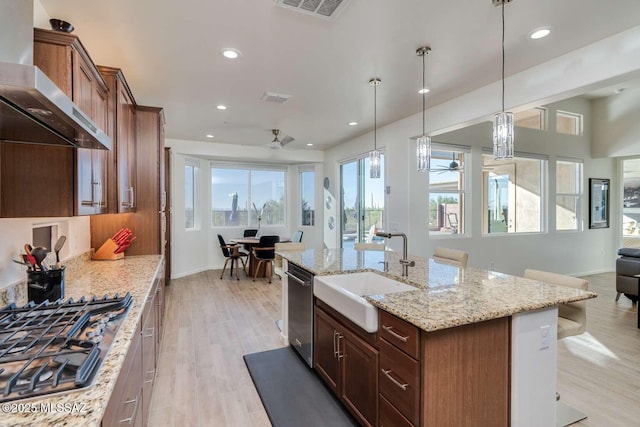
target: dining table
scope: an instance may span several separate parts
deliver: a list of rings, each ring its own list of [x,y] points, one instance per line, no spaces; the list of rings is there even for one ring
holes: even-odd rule
[[[243,237],[231,238],[230,241],[232,243],[242,245],[247,245],[250,249],[254,246],[259,244],[260,240],[259,236],[257,237],[253,236],[251,237]],[[258,261],[255,256],[252,250],[250,250],[249,255],[249,275],[253,277],[257,267]],[[266,269],[264,265],[258,270],[256,277],[265,277],[265,273]],[[280,236],[280,243],[292,242],[290,237],[284,237]]]

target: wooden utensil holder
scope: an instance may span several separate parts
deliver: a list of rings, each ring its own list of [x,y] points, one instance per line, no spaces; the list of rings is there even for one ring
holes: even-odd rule
[[[103,244],[94,254],[92,257],[93,260],[118,260],[124,258],[124,252],[118,253],[113,253],[118,249],[118,245],[109,237]]]

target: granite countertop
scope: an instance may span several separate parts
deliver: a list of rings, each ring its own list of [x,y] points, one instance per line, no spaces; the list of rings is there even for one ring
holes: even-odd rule
[[[440,263],[429,258],[408,256],[417,263],[415,267],[409,267],[409,277],[401,277],[400,254],[392,251],[363,251],[344,249],[329,249],[319,250],[309,249],[305,251],[277,251],[283,258],[318,275],[343,274],[364,271],[373,271],[390,278],[415,286],[416,290],[383,295],[364,296],[371,304],[401,318],[426,331],[432,331],[509,316],[518,313],[551,307],[560,304],[598,297],[595,293],[541,282],[505,274],[467,267],[461,268],[451,264]],[[388,271],[384,273],[384,262],[388,262]]]
[[[66,266],[65,277],[65,299],[72,298],[76,300],[83,296],[88,297],[130,293],[134,301],[121,325],[101,367],[96,375],[93,385],[85,389],[49,396],[43,396],[28,400],[12,402],[22,404],[21,411],[6,411],[4,407],[0,418],[0,426],[44,426],[48,425],[63,426],[99,426],[131,342],[137,330],[145,302],[151,289],[156,275],[163,259],[162,255],[146,255],[144,256],[132,256],[116,261],[88,261]],[[52,411],[41,411],[42,405],[51,404]],[[63,410],[58,413],[55,409],[64,406]]]

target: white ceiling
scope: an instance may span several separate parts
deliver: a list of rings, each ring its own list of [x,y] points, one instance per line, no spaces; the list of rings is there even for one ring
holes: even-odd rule
[[[271,128],[278,128],[297,139],[286,148],[306,149],[306,143],[315,143],[314,149],[327,148],[373,129],[373,89],[367,82],[372,76],[383,79],[378,91],[378,127],[421,111],[421,97],[416,93],[421,84],[421,60],[414,52],[421,45],[430,45],[433,51],[427,58],[428,107],[500,79],[501,8],[492,6],[492,0],[351,0],[334,22],[274,6],[274,0],[39,0],[50,16],[69,21],[96,63],[122,68],[139,104],[165,107],[167,138],[206,141],[205,134],[213,133],[215,142],[254,145],[266,145],[272,140]],[[513,74],[640,24],[640,0],[515,0],[506,6],[506,75]],[[293,96],[286,104],[263,103],[260,99],[266,90]],[[529,32],[544,25],[552,28],[551,36],[538,40],[528,39]],[[221,57],[220,50],[229,46],[242,52],[242,57],[233,61]],[[216,109],[217,103],[229,106],[224,112]],[[357,127],[347,126],[348,121],[358,121]]]

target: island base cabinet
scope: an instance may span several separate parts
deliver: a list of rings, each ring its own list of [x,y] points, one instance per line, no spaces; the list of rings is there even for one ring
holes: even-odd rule
[[[361,425],[366,426],[377,426],[378,409],[377,404],[378,383],[377,379],[378,361],[378,351],[346,326],[316,305],[314,312],[315,330],[314,345],[315,369],[328,386],[332,390]]]
[[[422,426],[446,426],[450,427],[479,426],[506,427],[510,425],[510,317],[497,319],[433,332],[422,332],[421,361],[423,365],[422,376],[423,397]]]

